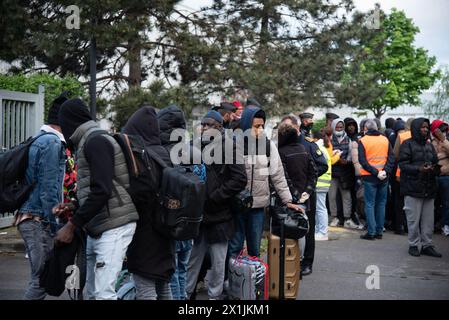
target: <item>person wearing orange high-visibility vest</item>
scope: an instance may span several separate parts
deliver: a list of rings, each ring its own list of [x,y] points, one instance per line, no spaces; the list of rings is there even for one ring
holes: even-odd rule
[[[392,173],[394,166],[394,156],[392,148],[389,143],[388,139],[379,132],[376,122],[370,119],[365,122],[364,128],[365,134],[359,141],[358,149],[359,151],[359,161],[362,167],[360,171],[364,187],[365,209],[365,215],[368,229],[366,234],[360,236],[362,239],[369,240],[382,239],[385,216],[386,202],[387,202],[388,174]]]

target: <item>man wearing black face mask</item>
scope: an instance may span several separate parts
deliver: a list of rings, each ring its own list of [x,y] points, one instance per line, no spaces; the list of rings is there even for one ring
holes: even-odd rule
[[[412,138],[404,141],[400,147],[398,164],[400,169],[400,186],[401,194],[405,196],[404,203],[404,210],[406,214],[408,227],[409,254],[413,256],[418,256],[421,254],[437,257],[443,256],[435,250],[432,241],[432,237],[434,229],[434,200],[438,191],[437,178],[440,172],[440,166],[437,165],[438,161],[437,154],[434,147],[430,141],[430,123],[428,119],[418,118],[412,121],[411,128]],[[420,244],[422,247],[420,252],[418,248]]]
[[[313,127],[313,116],[315,116],[311,113],[304,112],[304,113],[299,114],[299,116],[301,120],[301,134],[305,136],[306,137],[311,137],[311,131]]]

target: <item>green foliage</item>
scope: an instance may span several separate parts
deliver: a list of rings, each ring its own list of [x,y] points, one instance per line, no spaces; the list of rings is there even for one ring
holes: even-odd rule
[[[442,71],[442,76],[438,82],[435,87],[435,95],[433,100],[425,102],[425,111],[427,115],[449,122],[449,67],[446,66],[443,72]]]
[[[314,122],[313,129],[315,130],[319,130],[326,127],[326,118],[322,118],[322,119],[315,120],[314,118]]]
[[[119,130],[124,126],[131,115],[144,104],[150,105],[158,110],[173,104],[175,104],[185,111],[185,115],[188,119],[190,117],[192,108],[198,105],[205,104],[205,100],[198,97],[196,98],[190,88],[183,86],[168,88],[164,85],[163,81],[157,80],[150,84],[148,88],[133,87],[117,96],[111,101],[111,110],[114,114],[113,119],[113,124],[115,129]]]
[[[393,9],[389,15],[381,13],[381,28],[365,35],[360,41],[360,49],[353,58],[352,62],[348,65],[341,82],[343,88],[339,101],[364,110],[371,110],[378,119],[389,109],[393,109],[404,104],[416,105],[420,103],[419,96],[423,91],[431,87],[440,75],[439,71],[433,71],[436,61],[435,57],[428,56],[427,51],[422,48],[415,48],[414,43],[415,36],[419,31],[411,19],[407,18],[404,12]]]
[[[45,111],[44,118],[45,120],[49,108],[53,100],[63,92],[66,90],[70,91],[69,98],[78,97],[86,98],[86,93],[84,88],[76,78],[69,75],[62,77],[45,73],[35,73],[30,75],[21,74],[11,75],[0,75],[0,89],[31,93],[38,93],[38,87],[41,83],[45,88]]]

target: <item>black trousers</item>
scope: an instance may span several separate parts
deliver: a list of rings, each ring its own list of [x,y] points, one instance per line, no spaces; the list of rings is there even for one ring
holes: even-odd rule
[[[312,267],[314,259],[315,247],[315,225],[316,203],[316,193],[314,192],[310,197],[309,201],[310,205],[310,210],[305,212],[309,220],[309,231],[304,239],[306,240],[304,252],[304,257],[302,262],[302,266],[307,266]]]
[[[405,213],[403,209],[404,205],[404,197],[400,195],[400,181],[399,183],[396,179],[393,181],[392,188],[392,196],[394,200],[394,215],[392,215],[393,225],[395,231],[402,231],[407,228]]]

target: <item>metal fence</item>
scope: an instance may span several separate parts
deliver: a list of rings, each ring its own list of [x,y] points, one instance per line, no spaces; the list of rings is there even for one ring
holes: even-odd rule
[[[4,90],[0,90],[0,152],[3,152],[17,145],[36,133],[43,123],[44,111],[44,86],[40,85],[37,94],[19,92]],[[0,214],[0,228],[8,227],[12,225],[13,219],[13,213]]]

